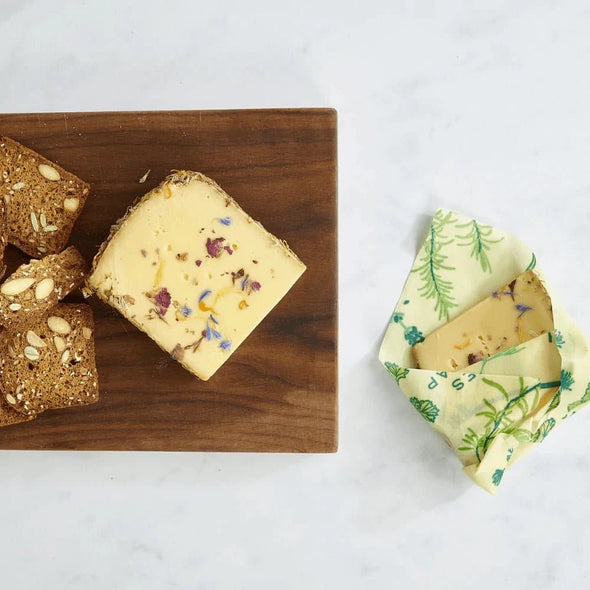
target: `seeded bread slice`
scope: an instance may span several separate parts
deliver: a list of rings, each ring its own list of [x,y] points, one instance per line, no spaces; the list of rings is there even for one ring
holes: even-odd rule
[[[7,137],[0,137],[0,167],[3,182],[0,188],[7,207],[8,242],[13,244],[31,256],[36,257],[59,252],[67,245],[73,225],[80,214],[89,193],[89,185],[78,177],[30,149]]]
[[[7,222],[6,209],[5,202],[0,198],[0,279],[3,277],[6,271],[6,265],[4,261],[4,254],[7,243]]]
[[[71,246],[59,254],[49,255],[40,260],[31,260],[29,264],[21,265],[0,287],[0,324],[12,332],[17,332],[35,321],[83,282],[87,271],[87,266],[81,255],[75,247]]]
[[[0,353],[0,387],[7,402],[17,411],[27,416],[34,416],[45,410],[84,405],[95,403],[99,397],[93,338],[94,326],[91,308],[86,304],[58,304],[25,330],[3,338]]]
[[[35,415],[29,416],[25,415],[19,412],[12,408],[10,404],[2,397],[0,400],[0,427],[7,426],[18,423],[26,422],[31,420],[35,418]]]

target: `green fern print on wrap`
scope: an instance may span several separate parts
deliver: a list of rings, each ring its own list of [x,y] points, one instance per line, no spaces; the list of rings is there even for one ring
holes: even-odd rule
[[[455,239],[445,235],[446,227],[456,222],[452,212],[443,213],[440,209],[435,215],[430,226],[429,235],[423,246],[419,261],[419,265],[410,272],[418,274],[423,284],[418,289],[420,296],[427,300],[434,299],[435,307],[439,319],[449,319],[450,310],[458,305],[452,296],[453,284],[442,277],[442,272],[456,270],[447,264],[448,256],[441,251],[445,246],[452,243]]]
[[[487,364],[490,362],[497,360],[502,357],[511,356],[520,352],[526,348],[523,346],[516,346],[503,351],[499,352],[494,355],[490,357],[485,358],[481,363],[481,365],[479,373],[482,374]]]
[[[497,435],[501,433],[514,436],[519,442],[542,441],[555,424],[554,418],[549,419],[534,433],[521,426],[523,422],[538,405],[541,390],[559,386],[560,382],[541,382],[529,387],[524,386],[524,379],[520,377],[520,388],[518,394],[511,399],[508,393],[502,384],[491,379],[483,378],[483,383],[501,394],[506,403],[498,408],[488,399],[483,399],[484,409],[475,415],[487,418],[482,431],[478,433],[472,428],[468,428],[462,440],[463,444],[458,450],[463,451],[474,452],[478,462],[481,462],[489,447]],[[552,425],[547,424],[550,420],[554,421]]]
[[[415,397],[408,399],[416,409],[422,416],[426,420],[432,423],[436,421],[440,411],[438,407],[430,400],[421,400]]]
[[[536,266],[536,261],[537,263],[536,257],[534,253],[532,253],[532,257],[530,262],[528,266],[526,267],[525,271],[528,271],[534,269]]]
[[[491,226],[479,224],[474,219],[469,222],[455,226],[460,229],[465,229],[466,233],[458,235],[456,238],[464,243],[459,243],[460,246],[471,247],[470,257],[475,259],[479,262],[483,272],[492,272],[492,267],[487,252],[491,249],[492,245],[503,240],[505,238],[492,239],[492,235],[494,230]]]

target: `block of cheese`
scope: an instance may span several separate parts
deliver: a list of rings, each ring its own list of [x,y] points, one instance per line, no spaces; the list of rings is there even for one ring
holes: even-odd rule
[[[289,290],[305,270],[305,266],[284,242],[271,235],[213,181],[200,173],[182,170],[167,177],[162,184],[141,198],[113,228],[95,258],[87,286],[102,299],[114,307],[186,368],[203,380],[208,380]]]
[[[430,334],[422,342],[415,345],[413,351],[418,368],[439,371],[458,371],[487,358],[554,329],[551,300],[538,276],[531,270],[520,275],[513,281],[490,294],[487,298]]]

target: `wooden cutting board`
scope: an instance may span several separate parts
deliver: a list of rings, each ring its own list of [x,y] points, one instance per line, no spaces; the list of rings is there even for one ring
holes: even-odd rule
[[[173,169],[193,169],[212,177],[254,218],[279,237],[287,241],[309,268],[301,279],[208,383],[197,380],[115,311],[91,297],[96,325],[96,349],[101,397],[96,405],[46,412],[35,421],[0,429],[0,449],[318,452],[334,452],[337,447],[337,295],[336,112],[327,108],[282,110],[70,113],[0,115],[0,132],[36,150],[91,183],[91,195],[70,239],[90,263],[110,227],[137,197],[156,186]],[[9,272],[27,258],[10,246]],[[148,169],[152,169],[145,183],[137,182]]]

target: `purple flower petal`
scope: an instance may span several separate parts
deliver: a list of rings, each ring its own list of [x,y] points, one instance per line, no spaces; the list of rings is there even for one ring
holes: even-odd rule
[[[160,315],[165,315],[166,312],[171,302],[171,297],[169,293],[166,288],[162,288],[154,298],[155,303],[158,305]]]
[[[214,258],[218,257],[221,254],[223,247],[222,245],[225,240],[226,239],[222,237],[212,239],[207,237],[206,244],[206,248],[209,255]]]

